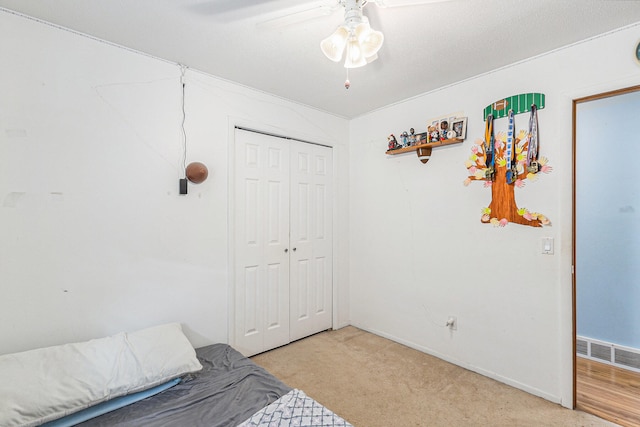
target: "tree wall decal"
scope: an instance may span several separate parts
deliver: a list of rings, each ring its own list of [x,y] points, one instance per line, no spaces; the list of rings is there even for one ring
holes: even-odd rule
[[[551,224],[549,219],[543,214],[518,207],[515,198],[515,189],[525,187],[525,181],[535,182],[539,177],[539,173],[549,173],[553,170],[545,157],[537,158],[537,116],[535,116],[535,124],[532,125],[536,111],[535,104],[528,109],[524,109],[518,112],[533,110],[529,131],[521,130],[515,135],[515,129],[510,128],[507,133],[501,131],[493,138],[493,130],[489,131],[489,121],[493,121],[493,115],[489,113],[485,138],[476,140],[471,149],[472,154],[465,163],[469,173],[468,177],[464,183],[466,187],[473,181],[484,181],[484,187],[491,187],[492,199],[488,207],[482,209],[481,222],[503,227],[510,222],[529,226],[538,227]],[[487,108],[498,106],[499,117],[506,116],[501,110],[512,104],[511,100],[523,94],[496,102]],[[533,151],[529,153],[530,144]]]

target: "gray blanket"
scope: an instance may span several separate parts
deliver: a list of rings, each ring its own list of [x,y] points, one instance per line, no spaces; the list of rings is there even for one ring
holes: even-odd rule
[[[227,427],[236,426],[249,418],[255,413],[278,399],[292,390],[282,382],[226,344],[216,344],[195,350],[203,367],[201,371],[186,376],[181,383],[157,395],[82,423],[78,426],[88,427],[107,426],[135,427],[186,426]]]

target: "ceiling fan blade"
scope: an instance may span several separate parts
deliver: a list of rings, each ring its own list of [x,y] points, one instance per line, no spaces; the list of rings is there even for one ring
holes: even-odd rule
[[[380,7],[384,8],[391,7],[400,7],[409,6],[420,5],[445,2],[453,1],[455,0],[374,0],[376,4]]]
[[[217,15],[233,13],[240,11],[263,7],[265,6],[265,4],[276,2],[278,0],[263,0],[257,3],[252,0],[202,0],[189,5],[187,7],[196,13],[204,15]]]
[[[259,28],[269,29],[276,28],[281,28],[290,25],[301,23],[310,20],[331,15],[335,11],[340,8],[340,4],[338,0],[332,0],[330,1],[324,1],[312,6],[308,6],[295,9],[288,13],[269,19],[260,22],[255,25]]]

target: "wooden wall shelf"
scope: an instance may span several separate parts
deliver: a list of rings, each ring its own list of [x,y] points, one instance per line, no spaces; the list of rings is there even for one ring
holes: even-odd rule
[[[390,155],[394,155],[408,152],[415,151],[420,147],[435,147],[453,144],[462,143],[464,139],[456,138],[451,139],[441,140],[436,142],[426,143],[421,144],[392,150],[387,150],[386,154]]]

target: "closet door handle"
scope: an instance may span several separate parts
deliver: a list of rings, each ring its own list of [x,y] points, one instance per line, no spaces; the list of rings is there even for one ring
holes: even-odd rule
[[[286,253],[288,253],[288,248],[285,248],[284,251]]]
[[[294,247],[293,250],[294,252],[298,249]]]

